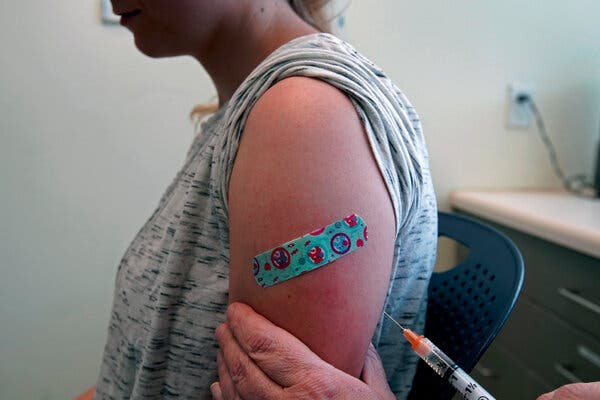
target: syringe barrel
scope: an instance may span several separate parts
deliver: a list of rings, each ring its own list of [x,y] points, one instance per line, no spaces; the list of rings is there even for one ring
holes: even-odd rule
[[[422,337],[418,344],[412,348],[419,356],[426,363],[439,375],[443,378],[446,378],[449,373],[456,367],[455,363],[427,338]]]
[[[464,371],[460,368],[456,368],[450,375],[447,380],[460,394],[463,399],[470,400],[495,400],[495,398],[476,382]]]
[[[496,400],[487,391],[478,384],[465,372],[460,368],[444,353],[428,339],[422,337],[417,345],[413,346],[413,350],[439,375],[446,381],[450,383],[460,394],[463,399],[470,400]]]

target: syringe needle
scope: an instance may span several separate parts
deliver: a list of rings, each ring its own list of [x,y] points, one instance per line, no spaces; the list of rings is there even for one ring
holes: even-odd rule
[[[392,317],[387,313],[388,312],[383,311],[383,314],[389,318],[390,319],[404,331],[407,328],[405,328]]]
[[[420,342],[423,337],[417,334],[411,330],[407,328],[405,328],[385,311],[383,311],[384,315],[385,315],[394,322],[397,326],[401,328],[403,335],[408,341],[414,349]]]

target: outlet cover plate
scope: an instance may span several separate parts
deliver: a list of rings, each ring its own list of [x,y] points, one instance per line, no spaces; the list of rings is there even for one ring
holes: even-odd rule
[[[512,83],[508,85],[508,108],[507,127],[513,129],[526,129],[531,125],[532,117],[533,117],[530,106],[526,103],[518,103],[517,98],[522,95],[525,95],[534,100],[534,86],[530,83]]]

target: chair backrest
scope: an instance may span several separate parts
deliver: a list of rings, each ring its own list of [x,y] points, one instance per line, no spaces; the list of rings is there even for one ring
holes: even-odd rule
[[[470,218],[454,214],[438,212],[438,236],[445,236],[455,240],[468,248],[470,252],[465,259],[452,269],[432,275],[428,290],[428,300],[425,335],[464,370],[470,372],[499,332],[513,308],[521,290],[524,274],[524,265],[520,252],[510,239],[496,229]],[[455,391],[420,360],[409,399],[451,399]]]

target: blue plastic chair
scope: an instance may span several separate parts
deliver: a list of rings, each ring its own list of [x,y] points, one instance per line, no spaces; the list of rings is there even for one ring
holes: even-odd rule
[[[444,236],[456,240],[471,250],[467,257],[455,267],[447,271],[433,274],[428,289],[428,304],[425,333],[428,338],[439,347],[465,371],[470,372],[497,335],[511,312],[520,293],[524,276],[524,265],[520,252],[511,240],[496,229],[470,218],[454,214],[439,212],[438,236]],[[456,391],[431,370],[420,360],[408,399],[451,399]]]

